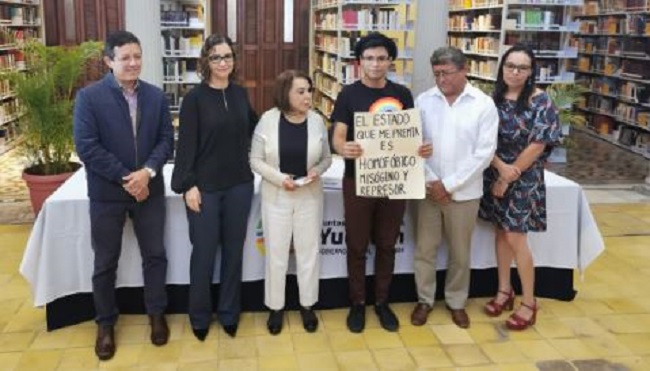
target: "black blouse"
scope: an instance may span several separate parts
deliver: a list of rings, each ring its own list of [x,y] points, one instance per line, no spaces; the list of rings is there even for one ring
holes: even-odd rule
[[[214,89],[204,82],[194,88],[184,97],[180,111],[179,134],[171,186],[176,193],[183,193],[195,186],[204,191],[218,191],[253,180],[248,157],[252,136],[259,117],[252,109],[246,89],[231,82],[226,89]]]
[[[297,178],[307,176],[307,141],[308,133],[306,120],[300,124],[295,124],[288,121],[283,114],[281,116],[279,126],[279,143],[280,171],[285,174],[290,174]]]

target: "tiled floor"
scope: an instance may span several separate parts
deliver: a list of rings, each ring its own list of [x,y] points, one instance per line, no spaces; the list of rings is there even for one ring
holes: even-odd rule
[[[414,327],[408,323],[412,304],[394,305],[402,325],[398,333],[388,333],[380,329],[374,314],[369,308],[367,331],[358,335],[349,333],[345,327],[346,310],[319,311],[321,326],[316,334],[307,334],[302,329],[298,312],[289,313],[287,327],[280,336],[272,337],[265,330],[265,313],[244,313],[237,339],[231,339],[215,326],[204,344],[194,340],[186,315],[170,316],[172,336],[169,344],[158,349],[149,343],[146,316],[121,316],[117,329],[118,351],[114,360],[99,363],[93,352],[95,328],[91,321],[52,332],[45,331],[45,313],[43,309],[33,308],[28,285],[17,271],[33,218],[20,177],[19,158],[14,154],[0,157],[0,253],[3,257],[0,261],[0,370],[81,370],[108,369],[193,370],[292,370],[380,369],[393,370],[434,369],[447,370],[650,370],[650,301],[647,285],[650,274],[650,199],[629,186],[643,182],[649,164],[632,155],[619,153],[597,156],[604,149],[596,142],[583,138],[583,148],[595,147],[592,155],[569,154],[569,163],[552,169],[583,184],[607,246],[606,252],[582,276],[576,271],[577,298],[569,303],[540,298],[541,308],[537,326],[522,333],[509,332],[502,324],[505,317],[495,320],[482,314],[481,308],[487,299],[471,299],[468,306],[473,326],[466,331],[455,327],[442,306],[437,304],[426,326]]]
[[[432,369],[457,370],[650,370],[650,302],[647,286],[650,277],[650,203],[632,204],[605,204],[592,206],[607,245],[607,250],[586,272],[582,280],[576,272],[577,299],[570,303],[540,298],[541,309],[536,327],[520,333],[507,331],[502,324],[505,317],[495,320],[482,314],[481,307],[487,299],[471,299],[468,308],[473,323],[470,329],[462,330],[453,325],[446,310],[440,305],[436,306],[426,326],[414,327],[409,324],[410,304],[394,304],[402,325],[398,333],[389,333],[380,329],[374,313],[368,309],[368,325],[364,334],[350,334],[345,327],[346,310],[319,311],[321,326],[314,335],[303,332],[298,312],[289,313],[287,326],[280,336],[269,336],[265,327],[266,313],[244,313],[238,338],[232,339],[214,326],[205,344],[194,340],[186,315],[170,315],[172,336],[168,345],[157,349],[149,343],[146,316],[122,316],[117,327],[118,350],[114,360],[99,363],[93,353],[95,324],[88,322],[52,332],[45,331],[45,310],[33,308],[28,285],[16,271],[31,227],[29,224],[0,226],[3,258],[0,262],[0,370],[40,370],[144,369],[159,370],[293,370],[369,370],[373,369],[398,370]]]

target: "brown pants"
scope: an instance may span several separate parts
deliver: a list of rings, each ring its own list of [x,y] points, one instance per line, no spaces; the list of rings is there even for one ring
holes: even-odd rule
[[[387,302],[394,269],[395,253],[395,246],[399,233],[405,210],[405,200],[391,200],[384,198],[369,198],[355,196],[355,179],[344,177],[343,182],[343,188],[347,253],[347,268],[349,281],[350,299],[353,304],[365,303],[366,299],[365,290],[365,278],[366,256],[370,239],[376,245],[375,264],[375,285],[376,303]]]

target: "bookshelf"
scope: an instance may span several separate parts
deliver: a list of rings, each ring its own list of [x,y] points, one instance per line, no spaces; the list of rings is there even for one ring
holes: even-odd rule
[[[198,72],[198,63],[202,46],[209,33],[209,7],[210,1],[204,0],[160,0],[160,27],[162,51],[162,87],[168,99],[175,126],[179,125],[177,118],[183,96],[193,87],[201,81]]]
[[[0,76],[7,71],[27,71],[28,69],[19,48],[25,40],[34,38],[44,40],[42,21],[42,6],[40,0],[0,0]],[[8,80],[3,78],[0,81],[0,155],[12,149],[20,138],[21,128],[21,113],[20,102],[15,98]]]
[[[577,58],[577,48],[571,44],[570,35],[579,30],[579,23],[572,19],[571,15],[578,7],[583,5],[583,0],[449,0],[448,44],[460,48],[468,56],[469,70],[468,77],[473,84],[485,90],[490,90],[492,84],[496,79],[499,60],[508,48],[517,43],[529,45],[537,57],[536,83],[540,85],[555,83],[569,83],[574,82],[575,75],[569,68],[567,61]]]
[[[587,0],[582,12],[575,15],[575,19],[580,22],[580,31],[575,36],[579,56],[573,68],[578,78],[589,90],[585,95],[585,100],[575,107],[587,116],[588,124],[585,131],[604,140],[650,159],[650,70],[647,66],[650,61],[650,0]]]
[[[392,64],[388,78],[395,82],[411,87],[413,76],[413,53],[415,42],[414,28],[416,13],[416,0],[376,0],[372,1],[350,0],[311,0],[310,73],[314,80],[315,90],[313,96],[314,106],[326,119],[330,117],[335,100],[343,85],[352,83],[360,78],[360,67],[354,56],[354,47],[357,40],[371,31],[378,31],[395,40],[398,48],[398,56]]]

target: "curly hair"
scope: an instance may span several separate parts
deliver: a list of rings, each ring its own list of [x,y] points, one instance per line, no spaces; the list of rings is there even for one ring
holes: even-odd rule
[[[387,50],[389,57],[393,60],[397,59],[397,52],[398,54],[396,43],[390,38],[381,33],[377,32],[372,32],[367,35],[359,39],[354,48],[355,57],[358,61],[362,58],[363,53],[366,49],[378,47],[383,47]]]

